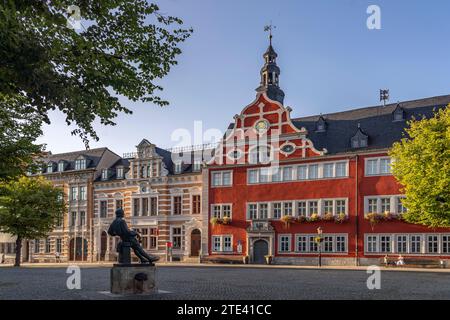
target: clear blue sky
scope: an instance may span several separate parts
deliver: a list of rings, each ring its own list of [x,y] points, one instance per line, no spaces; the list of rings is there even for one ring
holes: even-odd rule
[[[95,126],[101,141],[91,143],[91,147],[106,146],[120,154],[133,150],[143,137],[162,147],[175,145],[170,134],[179,127],[192,131],[196,120],[203,121],[204,130],[211,128],[225,129],[235,114],[254,99],[259,80],[259,71],[263,63],[262,55],[268,44],[267,36],[263,31],[263,26],[271,21],[276,25],[273,41],[281,71],[280,84],[286,95],[285,104],[293,108],[292,117],[339,111],[378,104],[378,89],[390,88],[392,102],[446,94],[450,94],[450,0],[421,1],[417,0],[294,0],[290,1],[246,0],[159,0],[161,12],[181,17],[187,27],[194,27],[194,33],[182,46],[183,51],[178,64],[162,82],[165,89],[161,96],[170,101],[170,106],[162,108],[149,104],[123,102],[133,110],[135,114],[118,116],[116,127]],[[47,149],[55,153],[84,149],[80,138],[70,136],[71,128],[67,127],[61,114],[55,112],[52,116],[53,124],[44,128],[45,134],[38,141],[48,144]],[[373,3],[381,7],[381,30],[367,30],[367,7]]]

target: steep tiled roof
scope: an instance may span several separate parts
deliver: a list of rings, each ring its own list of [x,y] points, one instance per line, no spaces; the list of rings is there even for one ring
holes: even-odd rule
[[[393,121],[393,112],[397,106],[397,103],[384,106],[375,106],[322,115],[326,122],[326,130],[323,132],[316,132],[316,123],[319,119],[320,115],[311,116],[292,119],[292,121],[296,127],[300,128],[304,127],[309,131],[307,136],[313,143],[316,149],[321,150],[326,147],[328,154],[334,154],[352,151],[350,143],[350,139],[357,131],[359,123],[363,132],[369,136],[369,146],[363,150],[372,149],[383,149],[391,147],[394,142],[400,140],[403,136],[404,130],[407,125],[407,121]],[[450,103],[450,95],[441,96],[403,102],[399,102],[405,113],[405,119],[409,120],[414,117],[419,120],[423,115],[428,118],[433,116],[433,110],[445,107]]]

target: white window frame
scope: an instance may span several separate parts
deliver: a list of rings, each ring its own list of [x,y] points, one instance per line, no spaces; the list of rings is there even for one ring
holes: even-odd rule
[[[77,201],[79,198],[79,193],[78,186],[71,186],[70,189],[70,201]]]
[[[158,216],[159,214],[159,197],[157,196],[149,196],[149,216]],[[154,215],[152,215],[152,207],[151,202],[152,204],[152,199],[156,199],[156,209],[155,207],[156,214]]]
[[[171,197],[170,215],[173,216],[182,216],[184,213],[184,197],[183,193],[172,194]],[[181,210],[180,214],[175,214],[175,201],[174,201],[176,197],[180,197],[181,199]],[[140,210],[142,211],[142,200],[141,202],[141,206]]]
[[[251,185],[254,184],[258,184],[259,182],[259,169],[248,169],[247,172],[247,184]],[[250,177],[255,178],[255,180],[251,180]]]
[[[85,170],[87,167],[87,160],[85,159],[76,159],[75,162],[75,170]]]
[[[175,226],[171,226],[170,231],[170,240],[172,243],[173,249],[176,250],[181,250],[185,249],[183,245],[185,240],[183,226],[181,225],[177,225]],[[174,243],[174,238],[175,236],[180,237],[180,246],[179,248],[175,248]],[[179,229],[181,230],[180,234],[174,234],[174,229]]]
[[[82,201],[86,201],[88,196],[87,191],[87,186],[80,186],[79,189],[78,193],[79,199],[80,200]],[[84,192],[81,191],[84,190]]]
[[[247,168],[247,185],[277,183],[283,183],[305,181],[325,180],[336,179],[344,179],[349,177],[348,173],[349,171],[349,160],[335,160],[337,161],[318,162],[287,165],[279,166],[252,168]],[[332,175],[328,177],[324,177],[324,168],[327,164],[332,166]],[[337,164],[344,164],[343,175],[337,176],[337,172],[336,168]],[[312,166],[317,166],[317,176],[313,177],[310,176]],[[270,170],[269,174],[264,180],[261,178],[263,169],[265,171]],[[304,168],[302,172],[306,175],[301,178],[299,172],[300,168]],[[287,169],[290,169],[290,174],[286,176]],[[253,182],[249,177],[254,177]]]
[[[108,169],[102,169],[101,179],[104,180],[108,180]]]
[[[201,193],[193,193],[191,194],[190,195],[190,202],[191,214],[194,214],[193,212],[194,206],[194,196],[199,196],[200,198],[200,208],[199,213],[194,213],[196,214],[194,215],[201,214],[202,212],[202,197]]]
[[[443,252],[443,237],[446,236],[450,238],[450,233],[366,233],[364,236],[364,255],[377,255],[396,254],[400,254],[406,256],[450,256],[450,249],[448,253]],[[381,252],[381,236],[390,236],[390,252]],[[437,237],[437,252],[429,252],[428,239],[429,236]],[[398,236],[406,236],[406,252],[398,252]],[[371,252],[368,251],[368,237],[375,237],[376,241],[377,251]],[[420,251],[412,252],[413,244],[412,246],[413,237],[418,237],[419,241],[414,241],[417,245],[418,243]]]
[[[100,198],[102,199],[98,199],[98,218],[106,218],[108,217],[108,199],[106,198]],[[102,217],[101,213],[102,209],[101,203],[104,202],[106,203],[106,213],[104,217]]]
[[[327,233],[322,235],[322,238],[328,237],[332,237],[332,251],[324,251],[324,243],[322,243],[322,253],[336,255],[347,255],[349,250],[348,245],[348,233]],[[318,250],[315,250],[310,250],[310,242],[312,237],[313,241],[317,236],[317,234],[309,233],[295,233],[295,242],[294,246],[296,254],[311,255],[309,254],[317,254]],[[344,241],[345,251],[337,251],[337,237],[344,237]],[[299,240],[301,237],[306,238],[306,251],[299,251],[298,248]],[[318,248],[318,244],[315,246]]]
[[[230,217],[228,218],[232,219],[233,213],[233,204],[231,203],[215,203],[210,205],[210,218],[214,218],[214,207],[219,207],[220,209],[219,217],[215,217],[220,219],[224,218],[224,206],[230,206]]]
[[[198,172],[201,171],[201,166],[202,162],[199,160],[194,160],[194,162],[192,166],[193,166],[193,170],[194,172]]]
[[[182,173],[182,165],[183,163],[179,161],[177,162],[175,162],[174,165],[174,172],[175,174],[179,174]]]
[[[382,173],[381,170],[381,160],[388,159],[389,159],[391,164],[392,164],[392,159],[388,156],[385,156],[381,157],[368,157],[364,159],[364,172],[365,176],[369,177],[374,176],[388,176],[393,174],[390,172],[386,173]],[[368,164],[369,161],[376,161],[376,172],[374,173],[369,173],[368,170],[369,167]]]
[[[299,217],[299,202],[305,203],[305,208],[306,212],[305,217],[311,217],[310,211],[312,202],[317,202],[317,213],[320,217],[325,215],[325,211],[324,207],[325,201],[332,201],[332,210],[333,216],[337,216],[337,201],[344,201],[344,213],[347,217],[349,215],[348,210],[349,198],[320,198],[318,199],[305,199],[283,200],[276,200],[268,202],[267,201],[253,202],[246,202],[246,220],[250,222],[249,207],[251,205],[255,205],[257,209],[257,219],[262,219],[260,216],[260,204],[268,204],[268,220],[277,220],[285,215],[285,204],[287,203],[292,204],[292,217]],[[279,217],[275,217],[276,204],[280,204],[281,205]]]
[[[230,254],[234,253],[234,242],[233,235],[231,234],[223,234],[221,235],[212,235],[211,238],[211,249],[212,253],[225,253]],[[225,238],[230,238],[231,246],[231,250],[225,250]],[[216,250],[215,245],[215,239],[219,239],[219,250]]]
[[[211,174],[211,187],[215,188],[220,187],[232,187],[233,185],[233,170],[222,170],[220,171],[212,171]],[[229,173],[230,175],[230,184],[225,185],[223,181],[224,181],[223,177],[225,173]],[[216,175],[217,173],[220,177],[219,181],[220,181],[218,185],[214,184],[214,175]]]
[[[375,213],[382,214],[382,201],[381,199],[388,198],[389,198],[390,213],[398,215],[401,215],[402,213],[398,211],[398,199],[404,198],[406,196],[399,194],[395,195],[374,195],[364,196],[364,215],[367,215],[369,213]],[[375,200],[377,205],[377,209],[376,212],[372,212],[372,210],[369,210],[369,200]]]
[[[124,177],[124,168],[122,167],[117,167],[116,170],[116,178],[119,179],[123,179]]]
[[[292,234],[279,234],[278,237],[278,254],[290,254],[292,251]],[[281,250],[282,246],[282,240],[280,240],[284,237],[287,237],[288,239],[288,249],[287,251],[283,251]]]

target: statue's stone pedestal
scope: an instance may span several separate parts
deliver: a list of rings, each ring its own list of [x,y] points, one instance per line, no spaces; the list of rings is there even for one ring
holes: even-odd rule
[[[116,294],[133,294],[150,293],[156,291],[156,268],[154,265],[138,264],[115,264],[111,270],[110,278],[111,284],[111,293]]]

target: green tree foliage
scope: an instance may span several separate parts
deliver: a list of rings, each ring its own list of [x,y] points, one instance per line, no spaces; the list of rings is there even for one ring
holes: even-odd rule
[[[150,102],[163,106],[169,103],[156,94],[163,89],[157,81],[164,77],[177,62],[176,58],[181,52],[178,45],[189,37],[192,31],[181,28],[182,22],[179,18],[160,14],[158,6],[143,0],[57,0],[47,1],[25,0],[21,1],[5,0],[0,2],[0,98],[3,104],[18,111],[26,109],[41,116],[43,121],[50,123],[48,112],[56,109],[65,113],[67,125],[74,123],[78,127],[71,133],[81,136],[87,145],[89,137],[99,140],[93,128],[93,122],[97,119],[104,125],[114,125],[114,119],[119,112],[131,113],[131,110],[119,103],[118,96],[123,96],[132,101]],[[67,17],[76,19],[77,11],[71,5],[79,6],[82,27],[78,30],[68,27]]]
[[[408,210],[404,217],[407,222],[425,225],[431,227],[450,227],[450,105],[435,113],[434,117],[429,119],[413,120],[409,122],[409,127],[406,131],[408,135],[399,142],[394,144],[390,154],[394,161],[392,166],[394,175],[402,185],[406,198],[402,201]]]
[[[65,205],[63,195],[63,191],[59,188],[53,186],[51,182],[42,177],[34,178],[23,177],[3,184],[3,193],[0,197],[0,231],[17,237],[16,240],[16,256],[15,265],[20,267],[20,260],[22,240],[46,237],[49,232],[53,230],[56,225],[58,220],[62,217],[65,211]]]
[[[44,146],[34,144],[35,138],[41,134],[41,125],[42,119],[36,114],[23,109],[20,110],[8,108],[9,104],[0,102],[0,183],[10,180],[25,174],[28,169],[32,169],[33,165],[33,160],[41,154]],[[9,101],[14,105],[14,101]]]

